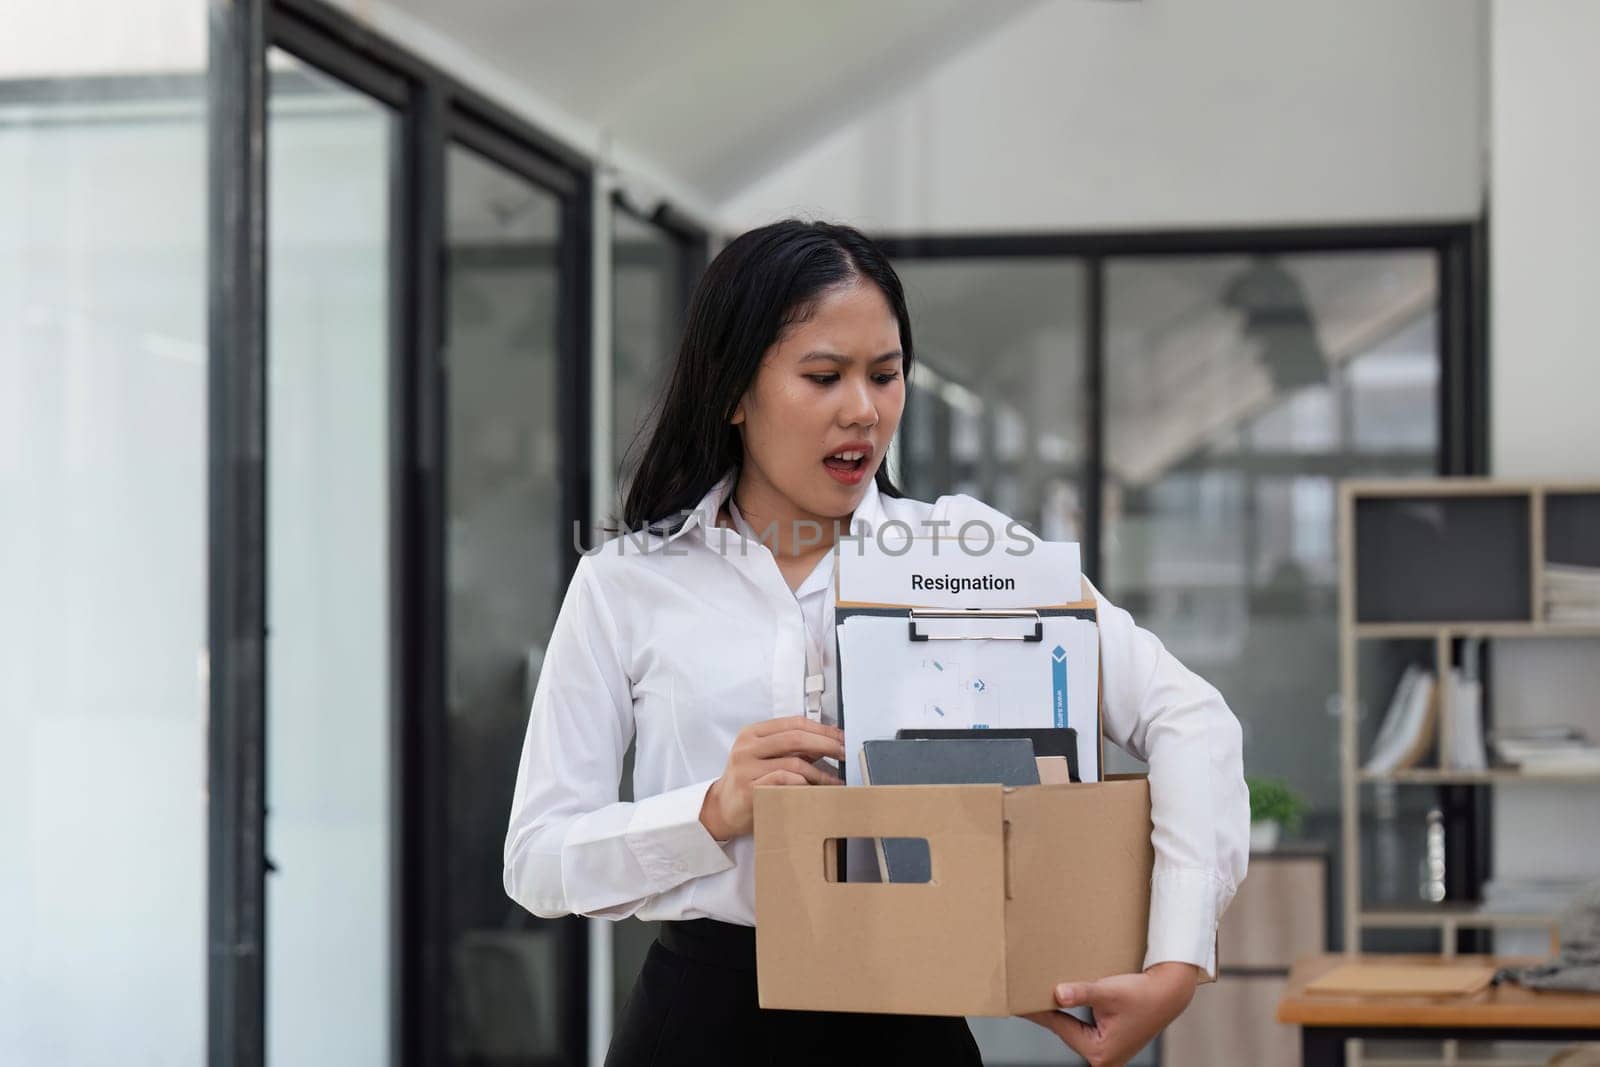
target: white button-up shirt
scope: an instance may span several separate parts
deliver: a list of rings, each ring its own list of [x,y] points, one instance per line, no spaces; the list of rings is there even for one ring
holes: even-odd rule
[[[832,553],[792,592],[768,549],[746,533],[717,526],[715,517],[734,488],[730,474],[671,533],[622,535],[581,558],[559,612],[535,690],[505,845],[504,885],[510,897],[535,914],[664,920],[706,918],[754,926],[754,839],[749,834],[719,845],[698,819],[705,793],[722,772],[737,732],[760,719],[804,714],[808,651],[823,663],[822,721],[837,722]],[[1215,927],[1247,869],[1249,819],[1240,725],[1216,690],[1169,655],[1159,640],[1096,591],[1102,660],[1104,729],[1108,740],[1148,762],[1155,858],[1145,966],[1164,961],[1189,962],[1215,975]],[[933,503],[883,496],[871,483],[850,524],[862,533],[894,519],[921,530],[923,522],[951,521],[950,530],[976,518],[1006,531],[1010,519],[966,495],[946,496]],[[621,766],[630,739],[636,739],[633,802],[618,801]]]

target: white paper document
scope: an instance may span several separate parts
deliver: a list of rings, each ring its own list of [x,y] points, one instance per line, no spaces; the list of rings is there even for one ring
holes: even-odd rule
[[[1084,600],[1078,544],[1059,542],[997,542],[982,554],[969,554],[957,538],[899,537],[886,534],[881,540],[841,541],[837,550],[838,601],[928,607],[1000,609],[1069,604]]]
[[[860,747],[865,740],[892,739],[900,728],[1032,728],[1071,727],[1077,730],[1078,764],[1081,781],[1099,781],[1098,748],[1099,645],[1095,622],[1073,617],[1044,617],[1040,642],[997,639],[991,636],[912,642],[906,615],[847,617],[838,627],[840,688],[843,699],[847,781],[860,783]],[[965,631],[984,635],[1018,632],[1017,619],[919,620],[919,631],[950,635]],[[1031,618],[1022,629],[1033,630]]]

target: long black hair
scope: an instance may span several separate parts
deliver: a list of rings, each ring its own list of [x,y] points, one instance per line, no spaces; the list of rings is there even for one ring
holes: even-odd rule
[[[679,514],[694,507],[718,480],[742,463],[742,443],[736,427],[728,421],[756,375],[765,351],[778,340],[784,328],[810,316],[821,293],[859,279],[872,282],[881,291],[898,322],[904,374],[909,375],[913,358],[912,334],[902,285],[884,252],[863,234],[848,226],[788,219],[743,233],[724,248],[709,265],[691,297],[680,345],[635,475],[625,497],[622,520],[629,531],[676,519]],[[881,493],[896,497],[902,495],[880,463],[875,479]]]

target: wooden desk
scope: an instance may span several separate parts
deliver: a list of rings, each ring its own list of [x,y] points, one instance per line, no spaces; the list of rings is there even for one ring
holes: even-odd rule
[[[1508,983],[1467,997],[1335,996],[1305,993],[1306,984],[1343,962],[1380,963],[1387,960],[1412,964],[1444,961],[1435,956],[1370,955],[1362,957],[1331,954],[1302,957],[1293,967],[1277,1013],[1278,1021],[1301,1026],[1303,1067],[1343,1067],[1345,1040],[1356,1038],[1383,1038],[1401,1040],[1435,1040],[1453,1038],[1488,1041],[1506,1040],[1571,1042],[1600,1040],[1600,994],[1536,992]],[[1520,957],[1457,957],[1485,962],[1496,967],[1520,965],[1535,961]]]

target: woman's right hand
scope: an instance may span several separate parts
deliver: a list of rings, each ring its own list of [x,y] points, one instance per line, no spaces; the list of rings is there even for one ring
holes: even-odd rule
[[[699,819],[717,841],[726,841],[752,831],[754,788],[759,785],[838,785],[843,783],[836,775],[812,765],[819,758],[844,759],[843,732],[836,727],[814,722],[801,715],[760,721],[744,728],[735,738],[723,775],[708,788]]]

